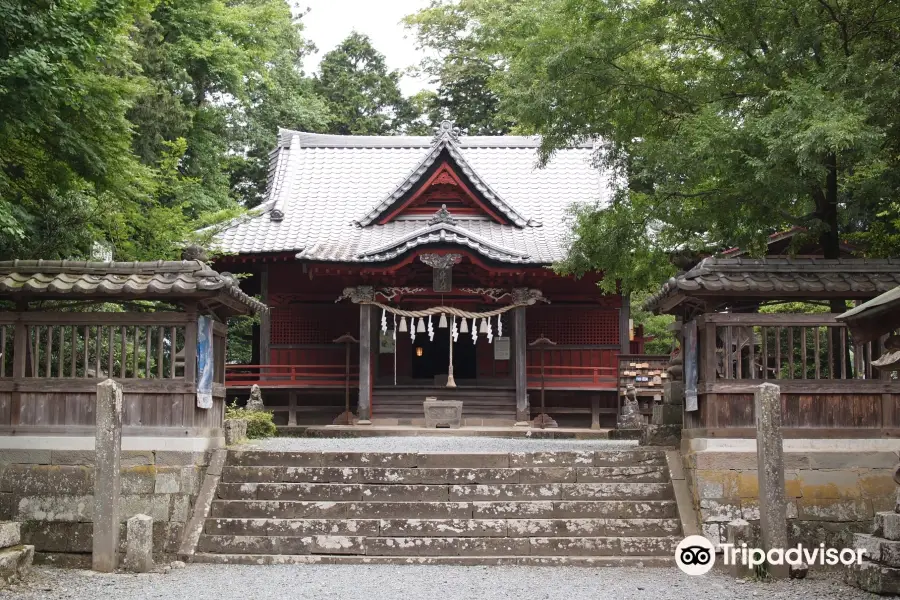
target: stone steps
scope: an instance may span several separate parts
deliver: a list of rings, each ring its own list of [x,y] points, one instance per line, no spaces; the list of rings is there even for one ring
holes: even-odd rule
[[[663,451],[638,449],[620,452],[548,452],[475,454],[453,453],[395,453],[229,452],[194,558],[203,562],[270,564],[318,562],[385,562],[391,564],[458,564],[657,564],[668,563],[681,536],[681,526]]]
[[[199,553],[193,557],[194,562],[212,564],[275,565],[320,564],[368,564],[391,565],[443,565],[466,566],[488,565],[497,566],[564,566],[597,567],[662,568],[673,566],[672,556],[468,556],[370,556],[348,555],[295,555],[235,554]]]
[[[316,483],[224,483],[218,487],[218,498],[226,500],[347,501],[396,502],[447,502],[513,500],[613,500],[620,499],[643,500],[664,500],[673,498],[671,486],[664,483],[574,483],[445,485],[423,484],[350,484]]]

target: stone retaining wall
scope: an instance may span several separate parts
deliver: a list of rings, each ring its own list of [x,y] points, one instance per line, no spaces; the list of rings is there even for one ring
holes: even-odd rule
[[[94,497],[94,450],[0,450],[0,520],[21,521],[22,543],[35,545],[37,562],[90,567],[92,544]],[[148,451],[123,451],[121,458],[121,517],[120,552],[124,553],[125,521],[135,514],[142,513],[153,517],[154,551],[162,561],[177,552],[185,523],[188,519],[209,460],[209,452]]]
[[[896,487],[892,476],[899,457],[889,445],[898,446],[898,441],[889,440],[805,440],[812,443],[806,446],[803,440],[785,440],[784,463],[789,545],[803,544],[813,546],[823,542],[830,547],[852,547],[853,533],[870,531],[875,512],[893,510]],[[707,440],[694,438],[682,444],[686,475],[704,535],[715,543],[726,542],[726,523],[739,518],[759,524],[759,482],[754,440],[730,440]]]

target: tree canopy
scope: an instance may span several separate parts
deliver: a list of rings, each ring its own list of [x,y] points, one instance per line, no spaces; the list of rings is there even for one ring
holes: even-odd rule
[[[491,77],[505,113],[511,115],[521,130],[543,135],[542,158],[574,142],[599,139],[596,161],[616,173],[609,205],[583,205],[573,212],[574,231],[569,259],[561,267],[568,271],[603,270],[607,287],[619,281],[629,290],[657,283],[672,272],[671,254],[683,251],[713,250],[735,245],[759,250],[771,231],[802,224],[821,241],[827,256],[837,257],[840,237],[856,231],[864,239],[876,233],[883,252],[895,252],[898,170],[898,110],[900,45],[896,44],[900,6],[875,0],[760,3],[754,0],[681,0],[622,2],[611,0],[463,0],[452,4],[465,21],[467,41],[484,57],[503,64]]]

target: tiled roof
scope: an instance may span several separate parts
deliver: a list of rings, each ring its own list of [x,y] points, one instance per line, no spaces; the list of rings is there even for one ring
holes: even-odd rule
[[[22,260],[0,262],[0,298],[13,299],[24,297],[65,299],[90,298],[118,298],[160,300],[191,298],[216,298],[224,295],[247,307],[249,312],[265,312],[266,306],[241,291],[236,279],[225,273],[219,273],[200,261],[107,262]]]
[[[606,203],[612,194],[608,176],[591,164],[592,147],[582,146],[559,151],[545,168],[537,168],[537,139],[517,136],[463,136],[456,140],[414,137],[322,135],[282,130],[270,167],[268,199],[254,215],[237,220],[216,237],[221,250],[237,254],[292,252],[300,259],[343,262],[372,262],[391,259],[412,246],[435,243],[462,244],[496,261],[547,265],[564,257],[568,228],[565,221],[569,208],[576,203]],[[478,191],[513,225],[500,224],[487,218],[457,217],[455,228],[441,227],[429,231],[427,218],[401,217],[383,225],[372,223],[419,178],[445,147]]]
[[[732,258],[706,258],[689,271],[672,278],[643,305],[646,310],[659,310],[665,300],[679,296],[718,296],[722,297],[763,296],[773,299],[792,297],[820,298],[824,297],[847,298],[872,297],[900,285],[900,259],[856,259],[778,258],[769,257],[758,259]]]

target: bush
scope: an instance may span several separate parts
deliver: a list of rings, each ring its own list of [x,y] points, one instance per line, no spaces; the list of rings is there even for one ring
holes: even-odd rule
[[[247,421],[247,437],[250,439],[257,439],[273,437],[277,434],[277,429],[273,421],[273,417],[272,413],[268,411],[250,410],[237,406],[234,402],[226,407],[225,419],[238,419]]]

